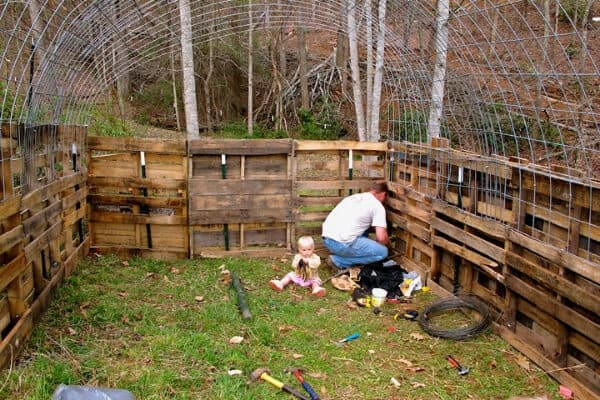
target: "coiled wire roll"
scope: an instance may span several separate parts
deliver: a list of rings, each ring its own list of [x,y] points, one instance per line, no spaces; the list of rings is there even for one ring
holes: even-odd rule
[[[422,329],[429,334],[436,337],[459,340],[466,339],[477,335],[486,329],[490,323],[490,313],[489,309],[485,303],[473,296],[465,295],[461,295],[456,297],[451,297],[445,298],[435,301],[427,306],[420,315],[418,322]],[[458,328],[444,328],[433,323],[432,319],[442,314],[462,310],[467,311],[473,311],[478,314],[478,318],[471,318],[472,323],[466,325]]]

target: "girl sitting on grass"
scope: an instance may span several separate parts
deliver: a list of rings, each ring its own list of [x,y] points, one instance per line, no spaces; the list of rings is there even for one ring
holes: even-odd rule
[[[298,252],[294,257],[292,263],[294,270],[285,275],[281,280],[274,279],[269,282],[269,286],[274,290],[279,292],[291,282],[303,287],[312,287],[312,296],[321,297],[326,296],[326,289],[320,286],[322,282],[318,274],[318,268],[321,262],[319,256],[314,253],[314,241],[312,237],[308,236],[301,236],[297,242]]]

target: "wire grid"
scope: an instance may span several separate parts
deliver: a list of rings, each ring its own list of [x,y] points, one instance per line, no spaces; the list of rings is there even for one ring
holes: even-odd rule
[[[488,175],[467,169],[459,184],[455,168],[439,171],[449,190],[457,192],[474,179],[482,186],[478,200],[505,207],[517,201],[520,207],[543,205],[553,213],[555,200],[523,197],[508,190],[507,178],[496,172],[507,158],[527,159],[552,171],[557,165],[570,182],[589,186],[590,206],[576,214],[566,211],[567,218],[585,224],[590,231],[599,229],[600,219],[592,206],[600,170],[600,74],[597,44],[600,40],[600,4],[591,0],[529,1],[481,0],[449,3],[444,90],[440,135],[450,140],[453,149],[491,157]],[[3,198],[31,187],[25,175],[27,161],[44,140],[32,133],[38,125],[89,124],[94,105],[106,102],[119,79],[131,73],[151,75],[156,60],[181,52],[178,1],[109,0],[61,1],[5,1],[0,4],[0,67],[2,140]],[[440,49],[436,28],[437,4],[432,1],[389,0],[385,23],[386,39],[383,90],[381,137],[401,142],[426,143],[435,61]],[[347,31],[346,11],[352,8],[355,12],[361,49],[365,48],[368,21],[377,26],[376,12],[370,20],[361,1],[256,1],[245,3],[237,1],[191,2],[194,45],[236,36],[243,52],[248,30],[267,32],[301,26],[323,35],[322,45],[333,51],[336,33]],[[415,162],[428,168],[433,161],[425,154]],[[400,166],[410,159],[397,155],[394,161]],[[312,54],[313,60],[325,60],[326,54]],[[8,178],[18,187],[8,191]],[[589,241],[587,249],[599,244]],[[535,222],[527,221],[535,229]]]

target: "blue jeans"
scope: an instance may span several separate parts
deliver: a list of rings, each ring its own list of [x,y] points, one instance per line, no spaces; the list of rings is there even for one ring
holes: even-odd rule
[[[344,269],[356,265],[363,265],[383,260],[388,256],[388,251],[387,247],[374,240],[370,239],[364,235],[348,243],[339,242],[329,238],[323,237],[323,243],[332,254],[331,258],[338,268]]]

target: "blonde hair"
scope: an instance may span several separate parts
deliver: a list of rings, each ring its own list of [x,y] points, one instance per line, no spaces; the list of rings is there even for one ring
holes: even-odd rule
[[[314,242],[313,238],[310,236],[302,236],[298,238],[297,243],[298,248],[302,247],[304,248],[309,247],[314,248],[315,245]]]

